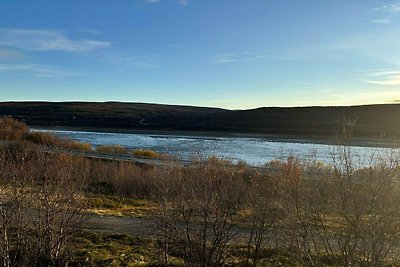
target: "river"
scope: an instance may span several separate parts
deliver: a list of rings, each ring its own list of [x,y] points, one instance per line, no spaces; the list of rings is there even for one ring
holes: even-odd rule
[[[252,165],[259,166],[269,161],[277,159],[285,160],[288,156],[294,156],[304,160],[308,160],[314,158],[328,164],[332,162],[332,155],[338,148],[337,146],[324,144],[305,142],[290,142],[286,140],[273,139],[262,137],[222,137],[208,136],[157,134],[131,133],[118,133],[63,130],[44,130],[54,133],[58,136],[89,143],[94,146],[105,145],[121,145],[131,149],[149,149],[161,153],[176,156],[186,160],[202,158],[206,158],[212,155],[235,162],[240,161],[244,161]],[[357,164],[367,165],[371,158],[386,155],[392,152],[389,148],[351,146],[351,153]]]

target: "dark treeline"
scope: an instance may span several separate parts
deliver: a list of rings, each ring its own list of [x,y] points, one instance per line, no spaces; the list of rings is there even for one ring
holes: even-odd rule
[[[304,107],[282,108],[275,107],[246,110],[228,110],[222,109],[153,104],[108,102],[104,103],[76,102],[2,102],[0,106],[0,116],[11,116],[17,119],[25,121],[28,125],[50,127],[54,126],[75,127],[87,127],[92,129],[133,130],[211,131],[226,133],[239,133],[302,136],[319,136],[330,137],[335,134],[340,122],[347,118],[349,126],[353,127],[355,137],[385,138],[396,138],[400,136],[400,105],[396,104],[338,107]]]

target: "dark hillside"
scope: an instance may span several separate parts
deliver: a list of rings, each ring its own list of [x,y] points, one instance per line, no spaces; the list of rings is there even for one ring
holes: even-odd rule
[[[392,138],[400,136],[400,105],[395,104],[340,107],[323,107],[261,108],[249,110],[228,110],[212,108],[136,103],[126,103],[112,102],[100,103],[78,102],[2,102],[0,106],[0,116],[10,116],[25,121],[28,125],[39,126],[82,127],[135,130],[169,130],[192,131],[213,131],[239,133],[243,133],[326,136],[332,136],[339,128],[345,117],[348,121],[348,125],[353,127],[355,135],[361,137],[379,137],[383,136]]]

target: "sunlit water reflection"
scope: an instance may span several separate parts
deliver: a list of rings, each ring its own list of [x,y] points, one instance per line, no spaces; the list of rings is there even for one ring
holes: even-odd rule
[[[156,151],[160,153],[172,155],[188,160],[198,157],[204,158],[213,155],[236,162],[240,160],[244,161],[252,165],[261,165],[271,160],[280,159],[285,159],[289,156],[294,156],[304,160],[310,159],[314,156],[318,160],[328,163],[332,163],[332,154],[337,146],[311,143],[296,143],[284,141],[278,141],[257,137],[221,137],[180,135],[150,134],[107,133],[103,132],[71,131],[48,130],[61,137],[65,137],[79,141],[90,143],[94,146],[105,145],[122,145],[132,149],[148,149]],[[351,152],[355,159],[359,164],[366,165],[372,156],[383,155],[388,153],[388,148],[365,147],[351,146]]]

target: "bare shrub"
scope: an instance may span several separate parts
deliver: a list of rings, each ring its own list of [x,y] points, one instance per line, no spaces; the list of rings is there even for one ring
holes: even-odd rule
[[[13,150],[4,147],[0,152],[0,165],[3,171],[1,177],[0,204],[1,254],[4,266],[23,266],[62,265],[67,264],[70,242],[82,225],[82,215],[81,211],[84,206],[82,200],[82,195],[85,184],[85,165],[84,161],[63,155],[57,156],[52,156],[27,150]]]
[[[253,266],[257,266],[261,251],[264,247],[272,245],[277,241],[275,234],[274,227],[277,227],[280,221],[286,217],[286,213],[284,203],[284,194],[281,181],[273,177],[257,171],[252,173],[249,185],[249,190],[244,198],[247,200],[246,207],[248,210],[248,214],[246,214],[245,219],[246,224],[250,227],[250,232],[247,243],[247,264],[250,264],[250,259]],[[275,247],[276,248],[277,244],[275,243]]]
[[[208,165],[201,168],[187,168],[180,171],[172,170],[168,175],[169,179],[158,181],[156,185],[158,189],[154,199],[163,207],[157,219],[157,228],[159,236],[160,245],[163,251],[165,263],[168,263],[168,256],[177,256],[183,259],[188,266],[221,266],[225,263],[227,255],[227,245],[237,234],[234,219],[241,207],[244,187],[240,176],[228,168],[222,169]]]
[[[334,266],[381,266],[385,263],[390,262],[395,253],[400,240],[400,212],[398,208],[400,204],[398,170],[398,159],[393,158],[382,158],[370,161],[370,166],[362,168],[356,168],[349,147],[343,147],[334,154],[332,170],[321,175],[318,179],[309,179],[302,177],[293,189],[288,208],[292,214],[292,234],[295,238],[296,244],[301,251],[302,259],[309,264],[316,266],[322,265],[321,259],[328,259]]]

